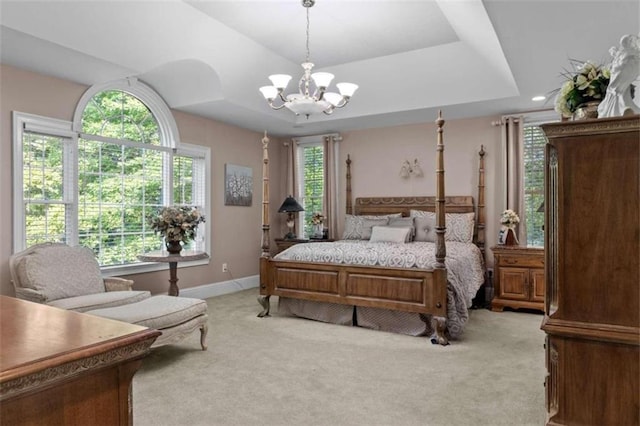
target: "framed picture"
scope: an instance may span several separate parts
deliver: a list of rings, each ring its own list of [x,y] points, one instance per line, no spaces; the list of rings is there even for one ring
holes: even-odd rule
[[[251,206],[252,204],[253,183],[252,172],[252,168],[230,164],[225,164],[225,189],[224,193],[225,201],[225,205],[234,206]]]
[[[504,228],[500,229],[498,236],[498,244],[504,245],[506,243],[507,237],[508,231],[507,233],[507,228],[502,227]]]

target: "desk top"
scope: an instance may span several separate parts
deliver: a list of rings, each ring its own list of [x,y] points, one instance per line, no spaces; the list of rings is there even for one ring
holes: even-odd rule
[[[165,251],[160,251],[148,252],[137,256],[138,259],[145,262],[163,262],[167,263],[172,262],[181,262],[201,260],[210,258],[206,252],[189,250],[183,250],[178,254],[172,254]]]
[[[148,328],[100,317],[84,314],[26,301],[6,296],[0,296],[0,384],[40,371],[54,369],[59,366],[72,364],[83,358],[95,357],[99,354],[116,351],[114,356],[97,359],[94,366],[98,368],[103,361],[113,363],[145,354],[150,346],[160,333]],[[11,392],[10,387],[2,386],[0,397],[6,396],[4,392]]]

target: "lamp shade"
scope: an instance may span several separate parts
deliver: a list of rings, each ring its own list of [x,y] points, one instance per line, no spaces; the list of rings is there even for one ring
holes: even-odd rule
[[[290,194],[284,201],[278,211],[279,213],[288,212],[297,212],[304,211],[304,209]]]

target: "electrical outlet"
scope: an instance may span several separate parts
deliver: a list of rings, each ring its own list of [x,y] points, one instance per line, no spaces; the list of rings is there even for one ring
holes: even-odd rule
[[[228,272],[228,265],[227,263],[223,263],[222,266],[222,272],[224,273]]]

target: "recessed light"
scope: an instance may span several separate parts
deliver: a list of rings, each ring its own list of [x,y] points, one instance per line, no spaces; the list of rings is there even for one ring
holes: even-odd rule
[[[542,95],[537,95],[539,96],[534,96],[532,99],[532,101],[542,101],[546,99],[546,97]]]

